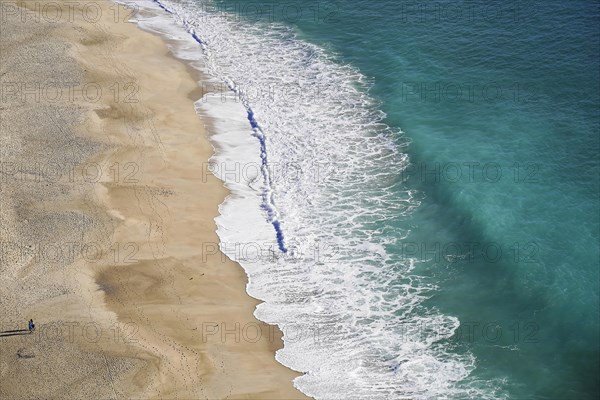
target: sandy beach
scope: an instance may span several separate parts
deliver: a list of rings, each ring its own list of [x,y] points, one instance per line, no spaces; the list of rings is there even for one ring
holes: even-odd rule
[[[172,57],[163,40],[127,22],[132,12],[109,1],[80,2],[56,1],[2,2],[0,37],[0,134],[1,167],[0,198],[0,399],[62,398],[297,399],[306,397],[294,388],[291,380],[300,375],[275,361],[275,351],[282,347],[281,331],[252,317],[258,301],[245,294],[247,278],[242,268],[219,252],[214,218],[227,193],[221,181],[201,173],[213,150],[193,104],[199,86],[186,65]],[[37,327],[31,335],[27,330],[27,321],[32,317]]]

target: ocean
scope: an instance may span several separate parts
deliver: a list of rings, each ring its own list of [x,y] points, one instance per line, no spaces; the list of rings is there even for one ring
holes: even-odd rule
[[[278,325],[284,333],[284,348],[275,355],[279,362],[303,374],[293,384],[303,392],[318,399],[596,399],[600,391],[599,300],[600,4],[590,1],[498,2],[462,1],[412,2],[382,1],[265,1],[135,0],[140,26],[168,37],[174,53],[206,75],[196,109],[206,122],[216,154],[205,168],[220,177],[231,191],[216,218],[221,249],[244,268],[249,278],[247,293],[263,301],[254,313],[260,320]]]

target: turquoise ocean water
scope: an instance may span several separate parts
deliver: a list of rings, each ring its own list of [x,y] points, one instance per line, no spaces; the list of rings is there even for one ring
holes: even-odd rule
[[[165,1],[160,1],[179,26],[196,35],[199,57],[214,78],[241,92],[240,117],[256,140],[256,156],[263,152],[262,162],[293,161],[306,168],[318,161],[330,169],[322,181],[295,179],[275,173],[263,177],[263,202],[252,211],[266,219],[265,235],[280,239],[278,248],[304,250],[328,243],[334,264],[311,257],[283,257],[259,267],[237,256],[250,276],[249,292],[264,301],[256,316],[285,328],[292,320],[333,332],[321,343],[287,340],[279,361],[308,374],[294,383],[304,392],[318,398],[468,398],[577,399],[596,398],[599,392],[599,254],[600,21],[599,4],[591,1],[497,2],[463,1],[413,2],[348,0],[343,2],[201,1]],[[312,96],[266,102],[242,89],[263,82],[281,88],[318,89]],[[234,217],[219,222],[225,228],[236,224]]]
[[[388,125],[401,127],[412,140],[408,152],[415,167],[406,172],[409,183],[427,196],[409,219],[397,222],[413,230],[409,240],[418,246],[392,251],[417,252],[434,259],[424,264],[422,272],[440,285],[426,304],[458,317],[465,327],[460,338],[456,337],[457,349],[470,348],[477,358],[477,368],[469,379],[506,378],[506,389],[512,398],[593,398],[599,393],[598,378],[598,293],[599,255],[598,251],[599,29],[598,3],[545,1],[533,3],[440,2],[415,4],[391,1],[383,2],[355,2],[354,8],[339,3],[340,19],[333,29],[307,23],[307,36],[343,55],[342,59],[357,66],[375,82],[371,93],[381,101]],[[443,255],[470,252],[467,261],[445,262]],[[501,331],[484,330],[497,324]]]

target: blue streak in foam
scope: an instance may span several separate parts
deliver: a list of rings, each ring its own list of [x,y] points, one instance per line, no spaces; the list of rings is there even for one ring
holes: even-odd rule
[[[166,12],[170,14],[174,14],[171,11],[166,8],[167,7],[163,5],[160,1],[156,0],[154,0],[157,5]]]
[[[246,101],[242,101],[247,111],[247,118],[254,133],[253,134],[259,141],[260,145],[261,159],[262,164],[261,168],[264,181],[267,187],[262,194],[262,203],[261,207],[266,211],[270,222],[275,230],[279,250],[284,253],[288,253],[285,244],[285,239],[281,225],[277,217],[277,212],[274,206],[270,189],[271,181],[268,172],[267,147],[265,135],[260,126],[254,117],[254,112]],[[175,14],[158,0],[153,0],[161,9],[170,14]],[[203,46],[207,45],[199,38],[195,32],[188,30],[194,40]],[[229,82],[226,82],[229,88],[236,93],[240,94],[238,89]]]
[[[197,33],[192,33],[192,37],[200,44],[202,45],[203,43],[201,39],[195,34]]]

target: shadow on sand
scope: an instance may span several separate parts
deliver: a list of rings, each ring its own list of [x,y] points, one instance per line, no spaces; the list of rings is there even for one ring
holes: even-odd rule
[[[19,335],[29,334],[29,330],[25,329],[20,329],[22,330],[11,330],[0,332],[0,337],[5,337]]]

